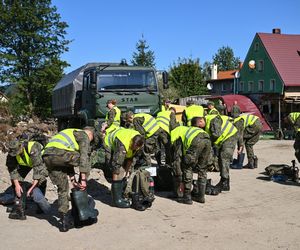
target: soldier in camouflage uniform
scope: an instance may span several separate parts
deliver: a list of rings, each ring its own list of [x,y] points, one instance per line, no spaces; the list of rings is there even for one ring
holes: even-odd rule
[[[66,215],[69,209],[69,188],[68,175],[74,188],[77,188],[81,190],[86,190],[87,180],[90,170],[90,163],[89,159],[90,151],[90,144],[94,137],[94,128],[90,127],[85,127],[83,130],[79,129],[66,129],[61,131],[50,139],[50,140],[46,146],[43,155],[43,159],[49,172],[49,176],[54,185],[58,186],[58,208],[61,218],[61,223],[60,232],[67,232],[69,228],[68,220]],[[75,172],[74,167],[79,167],[79,181],[77,182],[75,178]]]
[[[144,113],[133,114],[131,111],[127,112],[126,118],[127,122],[132,124],[131,128],[133,128],[141,134],[145,138],[144,151],[144,158],[146,162],[147,165],[151,165],[151,154],[153,154],[153,152],[156,157],[159,150],[158,138],[162,130],[157,123],[155,119],[155,118],[148,114]]]
[[[109,134],[105,139],[105,147],[111,158],[109,161],[109,165],[111,169],[112,173],[112,184],[111,188],[112,200],[114,206],[122,208],[130,208],[130,202],[122,197],[124,184],[123,179],[128,173],[133,164],[133,159],[139,152],[142,148],[144,144],[144,140],[143,136],[133,129],[128,129],[124,128],[122,129],[118,129]]]
[[[188,100],[186,104],[187,105],[185,109],[182,114],[182,121],[183,125],[187,126],[191,126],[191,121],[193,117],[203,117],[204,115],[204,108],[200,105],[196,105],[194,101],[192,100]]]
[[[262,131],[262,125],[260,120],[257,116],[249,114],[243,114],[236,118],[235,117],[234,124],[235,126],[238,130],[238,143],[237,141],[238,149],[238,154],[241,154],[243,150],[244,146],[245,146],[247,154],[248,160],[248,164],[244,167],[252,169],[257,168],[257,158],[254,154],[253,146],[258,142],[260,135]]]
[[[16,205],[13,210],[9,215],[9,218],[14,219],[18,219],[25,220],[26,216],[24,211],[25,207],[26,196],[30,196],[32,192],[35,187],[39,187],[44,195],[45,195],[48,172],[42,160],[42,152],[43,146],[39,142],[33,141],[22,142],[18,141],[9,141],[9,151],[6,160],[6,165],[10,174],[12,185],[16,195]],[[33,182],[27,193],[24,186],[22,183],[28,174],[33,169]]]
[[[170,138],[170,132],[179,125],[176,120],[176,112],[175,108],[172,107],[168,110],[159,112],[157,115],[156,120],[161,129],[161,133],[160,133],[158,138],[159,146],[160,150],[157,152],[156,157],[158,165],[160,166],[162,165],[161,160],[161,150],[163,146],[165,150],[165,160],[167,165],[171,165],[171,154],[170,149],[171,151]]]
[[[209,112],[206,114],[211,115],[217,114],[216,115],[220,114],[218,110],[215,108],[215,106],[214,102],[211,101],[207,103],[208,111]]]
[[[115,99],[112,99],[107,101],[107,107],[109,110],[106,115],[105,123],[102,124],[101,132],[104,134],[114,130],[120,126],[121,117],[121,113],[120,109],[116,106],[116,102],[117,103]]]
[[[300,112],[291,112],[286,118],[287,121],[293,126],[295,135],[295,141],[293,146],[294,146],[295,151],[295,155],[299,163],[300,161]]]
[[[234,119],[238,117],[241,113],[240,107],[238,105],[236,100],[235,99],[233,106],[232,105],[231,115]]]
[[[207,115],[205,118],[205,130],[210,136],[213,146],[217,148],[218,156],[218,163],[220,170],[221,181],[216,185],[223,191],[230,191],[230,183],[229,168],[237,141],[237,130],[234,126],[230,121],[228,116],[220,115]]]

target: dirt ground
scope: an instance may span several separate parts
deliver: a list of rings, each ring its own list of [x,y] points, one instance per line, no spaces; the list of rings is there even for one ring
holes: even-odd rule
[[[272,163],[276,164],[283,163],[289,164],[294,157],[293,141],[262,140],[254,147],[259,160],[259,165],[258,169],[231,170],[231,191],[223,193],[217,196],[206,196],[206,204],[195,203],[191,206],[178,203],[168,198],[166,193],[158,193],[152,207],[144,212],[140,212],[132,209],[119,209],[110,206],[109,184],[103,179],[102,172],[98,170],[93,170],[92,176],[94,180],[89,181],[90,187],[89,191],[94,197],[96,201],[96,207],[100,212],[98,223],[79,229],[72,229],[65,233],[59,233],[55,217],[47,217],[35,214],[33,209],[27,212],[27,221],[16,221],[8,219],[5,207],[0,206],[0,223],[1,227],[0,242],[0,249],[152,249],[284,249],[300,249],[300,222],[299,218],[300,206],[300,188],[299,184],[277,183],[268,180],[262,173],[265,167]],[[9,185],[9,178],[5,166],[5,155],[3,153],[0,157],[1,167],[0,192],[4,191]],[[49,185],[47,197],[56,206],[56,195],[54,187]],[[215,184],[218,179],[218,173],[208,173]]]

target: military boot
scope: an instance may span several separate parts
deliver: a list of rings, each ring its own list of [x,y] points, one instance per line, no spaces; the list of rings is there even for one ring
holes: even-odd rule
[[[183,196],[179,201],[179,202],[190,205],[193,204],[192,197],[191,198],[191,193],[190,191],[186,191],[186,189]]]
[[[23,203],[22,198],[16,198],[14,207],[13,207],[11,212],[10,213],[8,217],[11,219],[24,220],[26,220],[25,210],[24,207],[25,209],[24,202]]]
[[[75,205],[78,210],[78,214],[80,222],[81,221],[85,221],[89,219],[96,219],[98,215],[99,214],[97,209],[91,208],[88,204],[88,196],[86,191],[72,189],[71,199],[73,200],[73,204]]]
[[[113,181],[111,186],[112,202],[114,206],[121,208],[129,208],[130,206],[130,205],[129,201],[123,198],[122,199],[123,187],[123,181],[121,180],[117,180],[119,181]]]
[[[257,168],[258,166],[258,159],[256,155],[254,157],[254,168]]]
[[[228,177],[227,179],[222,177],[221,178],[219,182],[216,186],[218,188],[222,191],[230,191],[230,181]]]
[[[205,203],[205,198],[206,184],[207,180],[204,178],[200,178],[202,179],[198,179],[197,183],[198,188],[198,192],[193,198],[194,201],[201,203]]]
[[[69,230],[70,226],[69,222],[68,221],[67,214],[63,213],[61,213],[60,216],[60,220],[61,224],[59,230],[61,232],[67,232]]]
[[[182,177],[180,176],[174,176],[173,178],[174,188],[174,192],[175,198],[182,198],[183,196],[184,184],[183,186]]]

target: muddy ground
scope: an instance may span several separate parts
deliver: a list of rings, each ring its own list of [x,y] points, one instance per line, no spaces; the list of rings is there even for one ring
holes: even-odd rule
[[[217,196],[206,196],[206,203],[189,205],[180,204],[168,198],[168,193],[157,193],[155,202],[151,208],[143,212],[130,209],[119,209],[110,206],[110,185],[104,179],[100,170],[93,170],[89,191],[94,197],[96,201],[96,207],[100,212],[98,223],[81,229],[72,229],[65,233],[58,232],[56,217],[36,215],[34,207],[29,207],[26,221],[16,221],[8,219],[5,206],[0,206],[0,223],[1,227],[0,242],[0,249],[152,249],[293,249],[300,249],[300,185],[293,183],[280,183],[272,182],[262,174],[265,167],[272,163],[289,163],[294,158],[293,141],[262,140],[254,147],[259,160],[259,165],[258,169],[231,170],[231,191],[223,193]],[[9,179],[5,164],[5,154],[0,154],[0,192],[4,192],[9,185]],[[48,185],[47,198],[53,203],[53,211],[56,207],[57,198],[54,186]],[[215,184],[218,179],[218,173],[208,173]]]

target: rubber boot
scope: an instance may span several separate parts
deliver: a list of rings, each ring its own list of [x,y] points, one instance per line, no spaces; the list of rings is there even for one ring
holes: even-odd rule
[[[121,180],[117,180],[119,181],[113,181],[111,186],[112,202],[114,206],[121,208],[129,208],[130,206],[130,204],[128,200],[122,198],[123,188],[123,181]]]
[[[65,213],[61,213],[60,216],[60,220],[61,224],[59,230],[61,232],[66,232],[68,231],[70,226],[68,220],[67,215]]]
[[[193,203],[191,195],[191,192],[190,191],[186,192],[185,190],[182,200],[181,198],[179,202],[190,205],[194,204]]]
[[[258,159],[256,155],[254,157],[254,168],[257,168],[258,166]]]
[[[182,176],[174,176],[173,178],[174,188],[174,192],[175,198],[181,198],[183,197],[184,187],[182,180]]]
[[[96,219],[98,215],[99,214],[97,209],[91,208],[88,204],[88,196],[86,191],[85,191],[73,189],[72,190],[71,200],[72,198],[74,202],[74,204],[78,210],[78,214],[80,222],[81,221],[85,221],[89,219]]]
[[[230,191],[230,181],[228,177],[228,179],[221,177],[220,181],[219,182],[216,186],[218,189],[219,187],[221,191]]]
[[[208,179],[206,183],[206,187],[205,192],[206,195],[217,195],[222,192],[221,188],[220,187],[216,185],[217,186],[213,186],[211,183],[211,179]]]
[[[205,203],[205,196],[206,184],[207,180],[203,178],[199,179],[198,179],[197,183],[198,189],[198,193],[194,196],[193,200],[200,203]]]
[[[147,207],[143,205],[141,201],[140,202],[140,197],[138,193],[134,193],[132,196],[132,203],[131,207],[139,211],[144,211]]]
[[[24,202],[22,201],[22,197],[20,198],[16,198],[14,207],[13,208],[8,217],[11,219],[22,220],[26,220],[26,217],[24,207]],[[26,196],[25,197],[26,199]]]

